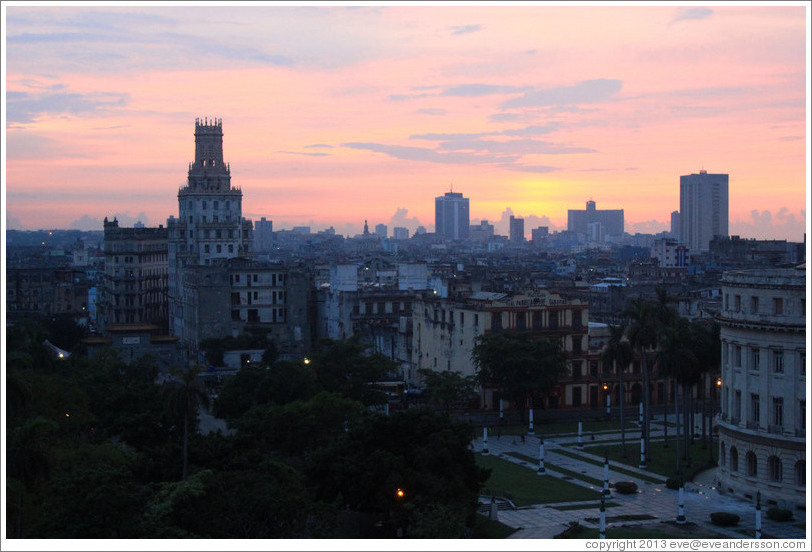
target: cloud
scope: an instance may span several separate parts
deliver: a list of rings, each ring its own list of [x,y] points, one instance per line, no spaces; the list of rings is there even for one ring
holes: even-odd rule
[[[350,142],[341,145],[354,149],[366,150],[385,154],[398,159],[404,160],[451,164],[471,164],[515,161],[520,156],[516,155],[510,156],[462,153],[458,152],[439,152],[434,149],[371,143]]]
[[[300,152],[292,151],[280,150],[276,153],[304,156],[317,157],[323,157],[330,156],[330,154],[322,152]]]
[[[759,211],[755,209],[750,212],[750,220],[743,220],[729,221],[729,234],[738,235],[743,238],[758,239],[778,239],[774,236],[781,236],[791,241],[801,242],[806,231],[806,220],[807,212],[804,208],[795,213],[791,212],[788,207],[783,207],[775,214],[768,210]]]
[[[93,157],[86,152],[69,143],[28,132],[21,131],[12,133],[7,133],[6,150],[7,159],[12,160],[34,159],[51,160],[62,158],[83,159],[89,159]]]
[[[597,103],[607,100],[621,90],[623,81],[612,79],[595,79],[582,82],[572,86],[550,88],[525,92],[523,96],[505,101],[501,107],[505,109],[565,105]]]
[[[107,92],[98,92],[86,94],[81,94],[68,92],[52,93],[34,93],[15,91],[7,91],[7,116],[9,123],[24,124],[32,123],[44,115],[60,115],[65,114],[86,116],[101,116],[106,115],[109,109],[127,106],[131,100],[130,94]]]
[[[426,109],[422,109],[418,110],[418,113],[430,115],[444,115],[448,113],[449,112],[445,109],[439,108],[424,108]]]
[[[509,235],[510,221],[511,216],[524,219],[525,235],[531,235],[532,230],[541,226],[546,226],[551,233],[555,231],[566,230],[566,226],[560,228],[554,225],[548,216],[544,215],[536,215],[532,214],[526,215],[519,215],[514,212],[512,208],[506,207],[501,216],[500,220],[489,222],[494,225],[494,232],[498,235]]]
[[[677,22],[687,20],[700,20],[709,17],[713,14],[713,10],[706,7],[682,7],[677,10],[677,14],[674,19],[670,23],[672,24]]]
[[[111,215],[105,215],[97,218],[88,214],[84,214],[79,218],[70,223],[69,229],[88,231],[94,231],[103,230],[103,218],[107,217],[110,221],[117,219],[120,227],[132,227],[137,221],[147,226],[151,226],[148,218],[143,211],[133,216],[128,211],[123,213],[115,213]]]
[[[399,207],[390,219],[388,223],[390,228],[399,227],[405,227],[413,231],[419,226],[423,225],[417,217],[408,217],[408,209]]]
[[[536,173],[547,173],[556,171],[561,169],[560,168],[551,166],[539,165],[524,165],[517,163],[513,163],[509,164],[504,164],[499,167],[510,170],[519,172]]]
[[[482,25],[465,25],[463,26],[453,26],[451,29],[453,35],[465,34],[475,32],[482,30]]]
[[[473,83],[455,86],[445,89],[438,95],[445,96],[476,97],[497,94],[509,94],[527,91],[529,87],[521,87],[501,85],[494,85]]]

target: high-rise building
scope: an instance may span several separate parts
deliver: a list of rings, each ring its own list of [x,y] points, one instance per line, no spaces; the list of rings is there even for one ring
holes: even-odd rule
[[[266,220],[266,218],[262,216],[261,220],[254,222],[254,252],[270,252],[273,246],[273,221]]]
[[[179,218],[170,217],[167,222],[168,236],[169,315],[170,331],[177,336],[184,336],[183,326],[188,313],[184,306],[184,273],[186,267],[212,265],[212,260],[240,257],[250,257],[252,253],[252,222],[242,217],[242,192],[240,188],[231,186],[230,167],[223,160],[223,136],[221,119],[196,119],[195,124],[195,161],[189,164],[187,182],[178,192]]]
[[[462,193],[449,192],[441,196],[435,198],[435,233],[447,239],[452,239],[456,240],[467,239],[469,234],[469,199],[463,197]]]
[[[673,211],[671,214],[671,221],[670,230],[671,238],[680,241],[680,231],[681,217],[679,211]]]
[[[388,228],[386,225],[382,224],[378,224],[375,228],[375,233],[377,237],[384,238],[384,239],[388,237]]]
[[[409,238],[409,232],[408,228],[402,227],[393,227],[393,238],[396,240],[405,240]]]
[[[543,242],[545,238],[549,235],[549,226],[541,226],[531,230],[531,238],[534,243],[539,243]]]
[[[525,239],[524,230],[524,219],[515,217],[511,214],[509,224],[509,240],[511,244],[517,244],[524,243]]]
[[[709,174],[704,169],[698,174],[680,176],[680,229],[679,238],[680,242],[688,246],[691,252],[701,253],[709,251],[709,243],[714,236],[728,236],[728,200],[729,174]]]
[[[586,210],[568,210],[568,231],[587,236],[589,233],[589,223],[600,223],[602,226],[602,235],[618,238],[622,237],[624,233],[624,212],[622,209],[618,210],[597,210],[595,201],[586,201]]]

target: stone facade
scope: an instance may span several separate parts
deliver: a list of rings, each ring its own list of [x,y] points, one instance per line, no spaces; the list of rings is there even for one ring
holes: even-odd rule
[[[805,264],[798,268],[739,271],[726,272],[722,279],[723,306],[718,318],[721,325],[722,360],[722,399],[719,427],[720,448],[718,473],[722,491],[753,498],[759,491],[764,501],[784,507],[804,507],[806,500],[806,408],[805,404],[806,374],[806,329]]]

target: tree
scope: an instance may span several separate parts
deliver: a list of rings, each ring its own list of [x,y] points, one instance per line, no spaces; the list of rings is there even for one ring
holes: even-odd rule
[[[167,411],[173,421],[182,425],[183,450],[182,455],[182,480],[186,480],[188,473],[188,442],[189,426],[196,427],[199,406],[208,406],[208,396],[198,377],[199,369],[190,369],[176,374],[176,378],[166,383],[167,401]]]
[[[422,378],[429,401],[436,407],[440,408],[447,414],[453,404],[472,398],[474,394],[476,381],[474,376],[464,376],[460,373],[448,371],[440,372],[421,368],[418,372]]]
[[[480,487],[490,473],[477,467],[470,445],[471,434],[469,425],[453,421],[446,415],[423,409],[409,409],[388,415],[372,415],[353,425],[329,446],[317,450],[308,458],[306,471],[316,488],[316,498],[328,502],[340,499],[340,506],[348,505],[352,510],[403,516],[402,520],[407,526],[414,523],[438,537],[459,538],[467,525],[473,524]],[[442,504],[454,511],[458,507],[465,513],[453,519],[463,520],[443,529],[444,535],[436,535],[437,526],[427,527],[424,514],[437,511],[436,504]],[[404,492],[402,496],[397,495],[398,488]]]
[[[556,385],[567,366],[567,354],[562,350],[560,341],[521,333],[500,332],[493,334],[485,334],[478,337],[472,352],[472,360],[477,368],[476,379],[481,386],[496,389],[519,407],[522,422],[524,422],[524,409],[527,398],[537,394],[544,396]]]
[[[697,364],[697,358],[692,348],[692,334],[690,325],[684,318],[675,318],[669,325],[664,327],[660,339],[660,349],[657,355],[657,362],[659,367],[665,375],[673,377],[682,388],[684,398],[686,391],[686,387],[694,380]],[[681,475],[680,452],[680,440],[679,395],[675,399],[675,411],[677,436],[676,440],[677,446],[676,451],[677,455],[676,474]]]
[[[633,359],[633,351],[631,345],[625,335],[626,329],[626,325],[610,325],[609,330],[610,334],[609,339],[603,350],[602,355],[603,361],[612,363],[615,371],[619,377],[619,385],[620,389],[619,398],[622,456],[626,459],[624,410],[625,404],[625,391],[623,381],[623,373]]]
[[[386,393],[370,384],[392,378],[398,369],[397,364],[380,353],[366,354],[364,346],[357,335],[347,340],[322,339],[317,343],[310,360],[310,365],[315,372],[321,388],[327,391],[341,393],[346,397],[363,403],[368,406],[381,404],[386,401]]]
[[[656,348],[658,341],[658,323],[660,315],[654,304],[644,300],[633,300],[628,308],[624,311],[623,316],[627,321],[627,336],[633,348],[639,352],[641,358],[643,382],[643,429],[642,433],[646,451],[646,462],[650,457],[650,433],[649,429],[650,421],[650,375],[647,361],[649,351]]]

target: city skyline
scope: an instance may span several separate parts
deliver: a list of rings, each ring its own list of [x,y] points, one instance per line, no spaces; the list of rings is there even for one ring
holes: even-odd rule
[[[434,198],[452,190],[470,199],[470,224],[488,219],[500,234],[507,234],[510,215],[524,219],[526,236],[539,225],[565,231],[568,212],[592,200],[605,209],[624,209],[627,233],[669,231],[671,212],[679,209],[679,176],[706,171],[730,175],[730,234],[749,238],[803,241],[809,200],[807,36],[810,15],[806,3],[695,6],[657,5],[386,6],[381,5],[283,6],[272,3],[233,7],[138,5],[59,6],[9,2],[4,4],[6,128],[4,219],[8,229],[71,228],[102,230],[101,219],[117,216],[123,227],[136,221],[157,227],[177,212],[176,196],[193,158],[193,120],[206,117],[223,120],[224,158],[232,170],[232,183],[243,190],[243,215],[255,222],[266,216],[278,231],[304,225],[348,235],[360,234],[364,222],[433,230]]]

